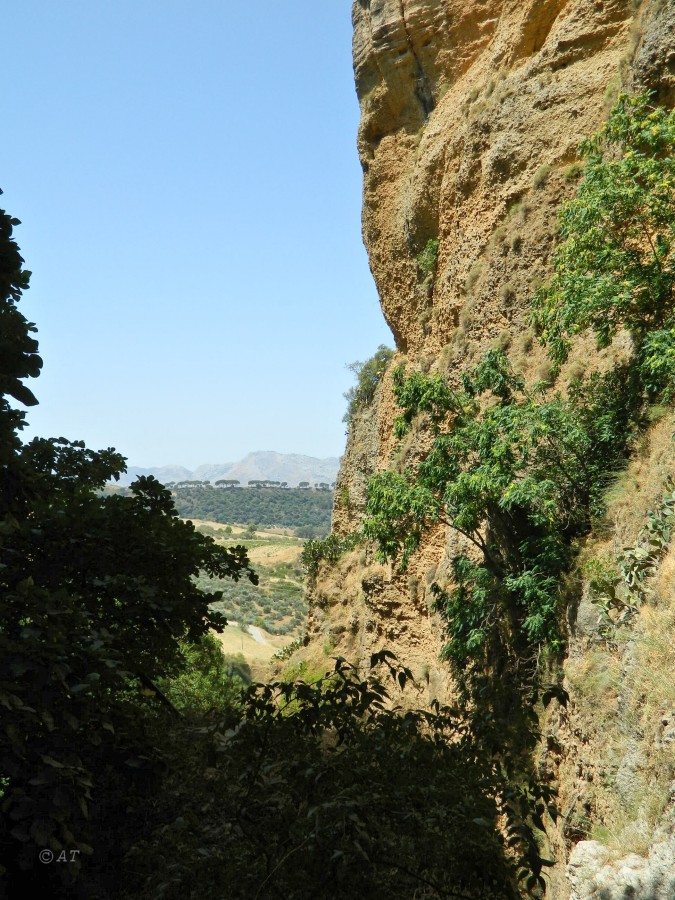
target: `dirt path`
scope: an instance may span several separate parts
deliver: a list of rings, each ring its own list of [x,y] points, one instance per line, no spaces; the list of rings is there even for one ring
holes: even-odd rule
[[[266,646],[271,646],[265,637],[261,629],[252,625],[248,625],[248,631],[255,641]]]
[[[246,632],[242,631],[231,619],[222,633],[213,633],[220,643],[224,653],[234,655],[242,654],[249,663],[258,663],[268,662],[273,654],[292,640],[290,636],[270,635],[255,626],[250,626]]]

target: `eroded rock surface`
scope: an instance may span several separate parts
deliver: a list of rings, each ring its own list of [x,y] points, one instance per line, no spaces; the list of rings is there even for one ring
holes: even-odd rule
[[[567,869],[571,889],[570,900],[671,900],[675,895],[675,839],[654,843],[647,858],[632,853],[618,860],[612,860],[608,849],[596,841],[581,841],[573,849]]]

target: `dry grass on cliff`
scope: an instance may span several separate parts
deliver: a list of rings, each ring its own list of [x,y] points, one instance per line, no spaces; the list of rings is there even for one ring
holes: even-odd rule
[[[654,831],[669,806],[671,787],[675,773],[675,682],[671,674],[675,671],[675,646],[671,640],[675,629],[675,555],[669,554],[656,581],[653,602],[641,610],[632,635],[622,655],[614,722],[605,734],[605,741],[611,741],[618,752],[618,768],[598,784],[596,802],[603,811],[602,823],[593,829],[592,836],[606,843],[618,859],[630,852],[646,855],[653,840]]]
[[[630,626],[622,626],[602,639],[587,628],[585,639],[592,645],[570,657],[566,669],[573,696],[579,697],[575,713],[576,729],[584,735],[582,753],[586,782],[580,787],[585,801],[592,809],[595,823],[588,835],[606,844],[617,859],[629,853],[647,854],[656,828],[668,809],[675,770],[675,648],[672,637],[675,632],[675,549],[664,557],[650,585],[653,592]],[[645,436],[634,459],[608,492],[609,506],[604,534],[585,549],[583,560],[593,558],[617,561],[625,546],[634,542],[650,511],[658,507],[668,477],[675,468],[672,414],[664,415],[657,411],[655,422]],[[590,827],[589,819],[582,815],[577,824],[581,832]],[[594,620],[586,598],[586,623]]]
[[[581,702],[577,704],[577,723],[582,725],[587,780],[579,793],[592,812],[590,819],[582,815],[575,825],[582,832],[595,822],[586,835],[607,845],[617,859],[629,853],[646,854],[653,840],[654,831],[669,806],[671,785],[675,776],[675,684],[671,676],[675,668],[675,650],[671,638],[675,628],[675,558],[670,567],[668,594],[657,594],[655,604],[644,608],[632,630],[620,636],[619,648],[596,647],[568,665],[568,677],[574,694]]]

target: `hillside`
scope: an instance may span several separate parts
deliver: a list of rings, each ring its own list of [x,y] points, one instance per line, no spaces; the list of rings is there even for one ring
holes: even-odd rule
[[[211,577],[204,573],[199,578],[200,588],[210,591],[221,591],[223,596],[212,608],[226,616],[229,624],[219,638],[225,653],[241,657],[254,668],[254,677],[263,678],[269,675],[269,664],[273,655],[303,636],[306,620],[307,606],[304,594],[304,575],[300,561],[304,541],[287,535],[220,525],[213,522],[196,521],[195,525],[199,533],[211,536],[221,545],[243,544],[259,578],[259,585]]]
[[[174,490],[174,500],[178,513],[185,518],[194,518],[228,524],[253,524],[260,527],[275,527],[297,529],[317,529],[326,533],[330,526],[333,503],[333,493],[327,490],[288,488],[244,488],[218,489],[211,487],[187,487]]]

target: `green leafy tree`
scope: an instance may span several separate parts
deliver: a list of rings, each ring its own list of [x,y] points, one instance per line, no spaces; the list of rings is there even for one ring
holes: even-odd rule
[[[622,459],[631,429],[630,381],[623,372],[592,377],[571,387],[567,397],[549,393],[543,384],[530,391],[502,353],[492,350],[479,365],[463,376],[461,389],[452,388],[441,375],[406,374],[401,367],[393,372],[394,394],[403,411],[395,425],[397,435],[404,436],[417,416],[424,416],[434,436],[430,450],[414,471],[378,473],[370,479],[364,536],[378,542],[380,558],[398,559],[403,570],[429,528],[440,521],[463,535],[478,561],[465,554],[453,560],[456,591],[449,596],[437,589],[437,606],[446,613],[450,638],[445,654],[458,663],[502,657],[509,647],[525,657],[540,643],[559,648],[561,640],[559,629],[561,575],[569,564],[572,538],[588,531],[594,516],[600,511],[609,473]]]
[[[386,651],[372,655],[367,679],[342,659],[337,659],[334,672],[313,683],[301,681],[252,685],[246,697],[243,720],[235,728],[213,725],[203,753],[218,760],[210,782],[176,779],[175,793],[165,795],[161,826],[135,847],[128,862],[127,896],[152,900],[181,898],[188,888],[196,896],[216,896],[226,883],[229,898],[309,897],[324,900],[359,898],[475,897],[516,900],[518,876],[531,886],[545,884],[542,871],[553,863],[542,858],[522,811],[530,806],[529,790],[507,785],[514,761],[507,753],[484,752],[496,744],[489,718],[472,728],[456,711],[437,707],[432,711],[391,709],[394,695],[412,676]],[[376,675],[388,666],[392,689],[388,690]],[[498,821],[506,829],[510,853],[497,827]],[[538,794],[541,812],[547,795]]]
[[[78,873],[78,864],[52,869],[36,864],[38,850],[101,853],[107,841],[94,841],[103,808],[124,813],[124,792],[134,778],[128,773],[149,766],[154,753],[139,725],[146,692],[170,705],[155,683],[158,678],[181,670],[183,641],[194,642],[224,621],[209,607],[220,595],[199,590],[194,580],[201,571],[235,580],[246,574],[255,583],[243,546],[224,550],[177,517],[169,491],[153,478],[138,478],[127,496],[103,494],[102,487],[126,468],[122,457],[111,449],[96,453],[66,439],[35,439],[24,445],[18,436],[26,415],[12,406],[10,399],[29,406],[37,402],[23,380],[39,375],[41,363],[33,327],[16,308],[29,279],[12,233],[17,221],[2,211],[0,215],[0,593],[0,708],[0,772],[3,778],[0,836],[0,873],[17,892],[31,874],[35,879],[69,878]],[[43,895],[54,895],[53,887],[42,887]]]
[[[238,708],[241,691],[250,681],[250,667],[248,671],[249,676],[246,680],[234,673],[232,664],[228,664],[217,639],[211,634],[205,634],[196,642],[180,641],[180,649],[186,664],[184,668],[171,678],[165,678],[160,681],[160,687],[171,703],[185,715],[196,717],[199,722],[202,716],[216,710],[220,712],[224,708],[232,710]]]
[[[637,353],[641,357],[647,388],[652,394],[672,385],[675,372],[675,330],[673,286],[675,282],[675,111],[651,106],[648,93],[634,97],[622,96],[613,109],[609,121],[597,135],[580,146],[587,165],[576,197],[564,203],[559,217],[561,241],[554,258],[554,277],[538,294],[534,304],[534,321],[556,364],[565,361],[573,335],[592,329],[601,348],[608,345],[620,327],[631,332]]]
[[[364,363],[356,361],[346,367],[356,376],[357,384],[349,389],[344,395],[348,404],[343,421],[350,425],[358,411],[370,405],[374,398],[376,389],[382,378],[393,356],[393,350],[381,344],[374,355]]]

